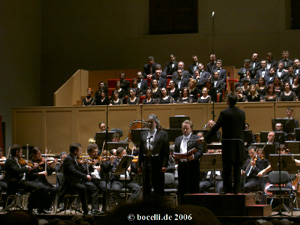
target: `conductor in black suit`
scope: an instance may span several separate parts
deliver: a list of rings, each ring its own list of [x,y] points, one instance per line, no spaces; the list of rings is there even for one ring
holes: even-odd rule
[[[193,125],[191,120],[185,120],[182,124],[182,136],[177,137],[175,140],[175,148],[174,153],[178,153],[185,154],[187,158],[179,158],[174,154],[175,159],[178,159],[178,171],[179,193],[179,202],[181,205],[184,201],[184,194],[189,193],[199,193],[200,172],[199,163],[199,159],[203,153],[202,148],[202,144],[197,142],[198,136],[193,134]],[[187,155],[187,151],[194,151],[194,153]]]
[[[241,168],[243,161],[245,153],[244,140],[243,131],[245,128],[245,114],[242,110],[238,109],[235,105],[238,99],[236,93],[229,93],[227,96],[227,103],[229,107],[221,112],[217,121],[215,125],[211,129],[208,134],[203,138],[209,142],[209,141],[219,129],[222,126],[222,156],[223,170],[224,192],[227,193],[233,193],[237,194],[240,190],[241,176]],[[234,189],[232,189],[232,171],[234,175]]]
[[[138,158],[139,166],[139,172],[143,172],[143,199],[146,200],[151,197],[151,185],[154,189],[154,194],[158,197],[163,196],[164,192],[164,174],[168,166],[169,152],[169,141],[168,134],[164,131],[159,128],[160,122],[155,114],[152,114],[148,116],[147,122],[149,127],[149,131],[145,131],[141,133],[139,155],[139,160]]]

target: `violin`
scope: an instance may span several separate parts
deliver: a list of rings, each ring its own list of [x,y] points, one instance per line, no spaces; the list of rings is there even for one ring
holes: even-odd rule
[[[33,167],[33,162],[32,162],[28,160],[28,161],[22,158],[20,158],[19,157],[18,162],[20,165],[20,166],[24,166],[27,165],[31,167]]]

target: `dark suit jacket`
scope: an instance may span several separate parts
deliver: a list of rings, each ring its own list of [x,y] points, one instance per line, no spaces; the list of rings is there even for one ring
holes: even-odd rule
[[[176,79],[174,81],[176,84],[179,90],[181,90],[185,87],[188,87],[189,79],[183,78],[180,80]],[[181,84],[180,88],[179,89],[178,84],[181,80]]]
[[[207,135],[204,136],[205,140],[209,141],[218,130],[222,126],[222,144],[223,148],[222,155],[222,160],[227,162],[231,162],[238,163],[242,164],[244,157],[245,152],[244,149],[244,137],[243,132],[245,128],[245,113],[241,110],[234,106],[221,111],[218,119],[215,125],[211,129]],[[236,140],[229,140],[234,139]]]
[[[267,61],[267,65],[270,64],[271,64],[270,68],[274,67],[275,68],[277,69],[278,66],[277,61],[273,60],[272,61],[268,62],[270,61]]]
[[[24,173],[28,173],[28,170],[26,166],[19,167],[19,166],[16,161],[11,155],[6,161],[5,164],[6,180],[9,186],[10,185],[17,185],[17,183],[21,181],[23,177]]]
[[[254,72],[253,74],[255,74],[257,70],[259,70],[261,67],[261,62],[259,61],[255,61],[255,67],[253,67],[254,62],[252,61],[251,60],[250,65],[251,69],[254,69],[253,73]]]
[[[198,66],[196,64],[192,64],[188,66],[189,68],[189,72],[192,76],[194,74],[195,70],[199,69],[198,68]],[[194,70],[194,68],[195,68],[195,69]]]
[[[263,76],[262,75],[263,70],[262,69],[258,69],[260,70],[257,70],[256,75],[256,79],[258,83],[258,79]],[[269,70],[267,69],[265,69],[265,73],[264,77],[265,81],[266,79],[269,75],[267,74],[269,74]]]
[[[223,81],[224,82],[225,82],[227,75],[227,74],[226,70],[221,68],[219,74],[219,79]],[[213,73],[217,71],[218,71],[217,67],[214,71],[213,69]]]
[[[184,78],[189,79],[191,76],[188,71],[184,70],[183,71],[182,78]],[[172,80],[176,80],[178,78],[178,74],[176,70],[173,74],[172,79]]]
[[[124,79],[123,82],[120,80],[121,87],[124,91],[124,94],[127,95],[128,95],[130,87],[130,82]]]
[[[153,63],[153,64],[151,67],[149,63],[147,63],[146,65],[145,63],[143,70],[143,74],[144,78],[147,78],[148,73],[149,74],[153,74],[155,71],[156,67],[156,63]],[[150,69],[152,66],[152,71],[150,71]]]
[[[164,72],[168,75],[172,75],[176,70],[177,72],[178,66],[178,62],[176,61],[174,61],[174,66],[172,69],[172,63],[170,62],[167,63],[165,69],[164,67]]]
[[[294,82],[295,75],[293,73],[291,77],[289,73],[288,73],[284,76],[283,81],[283,85],[284,87],[284,83],[288,82],[291,86]],[[291,83],[290,79],[291,81],[290,77],[294,78],[292,80],[292,81]]]
[[[289,59],[286,60],[282,59],[278,62],[278,64],[282,62],[284,64],[284,68],[287,69],[288,69],[289,66],[293,66],[294,63],[293,60]]]
[[[219,81],[218,79],[215,87],[214,83],[215,81],[213,78],[212,83],[212,85],[216,90],[217,93],[223,93],[224,88],[225,90],[225,85],[224,81],[219,79]]]
[[[162,87],[166,88],[167,84],[167,79],[163,78],[160,78],[159,82],[157,79],[158,83],[158,87],[160,88],[164,88]],[[151,89],[152,87],[152,80],[151,82]]]
[[[209,62],[208,64],[207,62],[206,69],[207,67],[207,72],[211,74],[212,76],[212,71],[216,69],[217,67],[215,62],[211,63],[213,62]]]
[[[264,169],[264,165],[265,165],[264,161],[257,156],[256,165],[251,171],[248,177],[247,178],[247,179],[251,178],[252,179],[260,179],[257,176],[257,175],[260,171]],[[251,159],[250,157],[249,160],[248,158],[243,166],[243,170],[246,172],[248,171],[245,171],[250,163]]]
[[[146,92],[148,88],[148,84],[147,80],[142,79],[141,82],[141,86],[139,90],[141,92],[138,94],[142,95],[140,94],[145,94],[145,92]]]
[[[195,161],[198,161],[201,156],[203,155],[203,151],[202,144],[200,144],[196,141],[199,137],[196,135],[192,134],[190,138],[190,140],[187,147],[188,151],[194,149],[192,148],[196,148],[198,152],[194,153]],[[175,139],[175,147],[174,152],[179,153],[180,153],[180,148],[181,142],[183,138],[183,136],[181,135]]]
[[[243,67],[241,68],[240,69],[238,72],[239,77],[240,75],[240,82],[246,75],[246,71],[249,70],[250,70],[252,75],[251,76],[253,79],[255,76],[255,72],[256,74],[255,69],[251,68],[251,67],[247,69],[244,67]]]
[[[154,143],[153,154],[154,155],[158,154],[160,159],[160,163],[161,167],[166,167],[168,166],[169,152],[169,140],[167,132],[158,129],[156,134],[155,137]],[[144,161],[144,156],[146,152],[147,137],[148,131],[145,131],[141,133],[140,143],[139,156],[139,166],[143,166],[142,165]]]

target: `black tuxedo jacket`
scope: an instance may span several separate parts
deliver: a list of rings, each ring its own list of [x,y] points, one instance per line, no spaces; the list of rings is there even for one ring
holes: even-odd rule
[[[188,71],[184,70],[183,71],[182,77],[188,79],[191,77],[191,76]],[[176,80],[178,78],[178,74],[176,70],[173,74],[172,79],[172,80]]]
[[[227,74],[226,70],[221,68],[219,74],[219,79],[223,81],[224,82],[225,82],[227,75]],[[214,71],[213,69],[213,73],[217,71],[218,71],[217,67]]]
[[[211,74],[206,71],[202,71],[201,73],[200,71],[200,78],[196,78],[193,74],[193,79],[196,79],[197,83],[196,85],[198,89],[200,89],[204,86],[205,82],[205,80],[209,78],[211,75]]]
[[[254,62],[252,60],[250,63],[250,68],[255,70],[253,71],[254,73],[252,74],[255,74],[257,70],[259,70],[261,67],[261,62],[259,61],[255,61],[255,67],[253,67]]]
[[[145,94],[145,92],[146,92],[148,88],[148,84],[147,80],[142,79],[141,82],[141,86],[139,90],[139,94],[142,95],[140,94]]]
[[[122,83],[121,79],[120,82],[121,86],[120,87],[124,90],[124,94],[127,95],[128,95],[130,87],[130,82],[124,79]]]
[[[209,62],[208,64],[207,62],[206,69],[207,67],[207,72],[211,74],[212,76],[213,69],[214,71],[217,67],[215,62],[211,63],[213,62]]]
[[[165,69],[164,67],[164,72],[168,75],[172,75],[174,72],[178,70],[178,62],[176,61],[174,61],[174,66],[172,69],[172,63],[170,62],[167,63]]]
[[[194,74],[195,70],[199,69],[197,68],[199,67],[195,64],[191,64],[190,66],[189,64],[189,72],[192,76]]]
[[[273,67],[277,69],[278,66],[277,61],[273,60],[271,61],[267,61],[267,68],[269,69]],[[270,64],[270,67],[268,67],[268,64]]]
[[[245,152],[244,147],[244,137],[243,132],[245,128],[245,113],[241,110],[234,106],[222,110],[216,123],[211,129],[208,134],[205,135],[205,140],[209,141],[218,130],[222,127],[222,160],[227,162],[231,162],[238,163],[242,164],[244,157]]]
[[[159,163],[162,167],[166,167],[168,166],[169,152],[169,140],[168,135],[166,131],[160,130],[158,129],[155,136],[154,142],[153,155],[157,155],[158,154],[159,159]],[[139,158],[139,166],[142,167],[143,165],[144,159],[146,152],[147,146],[146,148],[147,141],[147,137],[148,131],[145,131],[141,133],[140,141]]]
[[[263,74],[262,76],[263,71],[264,70],[261,69],[257,70],[256,75],[256,79],[258,83],[258,79],[263,76]],[[264,77],[265,81],[266,79],[269,75],[267,74],[269,74],[269,70],[267,69],[265,69],[265,73]]]
[[[283,86],[284,88],[284,83],[288,82],[291,86],[294,82],[295,74],[291,74],[293,75],[291,77],[289,73],[288,73],[284,76],[283,81]],[[292,77],[292,82],[290,78]]]
[[[223,80],[218,79],[216,83],[216,85],[214,85],[215,80],[212,80],[212,85],[216,90],[217,93],[222,93],[225,87],[225,84]]]
[[[158,81],[158,87],[160,88],[164,88],[162,87],[166,88],[167,84],[167,79],[163,78],[159,78],[161,79],[156,81]],[[152,80],[151,82],[151,89],[152,87]]]
[[[260,171],[264,169],[265,164],[263,160],[257,156],[256,165],[254,168],[253,167],[248,177],[247,174],[244,176],[247,176],[247,179],[251,178],[252,179],[260,179],[257,176],[257,175]],[[248,167],[250,169],[248,166],[250,164],[251,158],[249,158],[249,160],[248,158],[243,166],[243,169],[246,173],[247,171],[245,171],[247,168]]]
[[[26,166],[23,166],[19,167],[19,166],[15,159],[11,156],[9,157],[8,157],[5,163],[6,180],[9,185],[13,185],[16,184],[22,180],[24,173],[28,173],[28,170]]]
[[[294,63],[293,60],[289,59],[286,60],[282,59],[277,63],[281,63],[281,61],[284,65],[284,68],[287,69],[288,69],[289,66],[293,66]]]
[[[147,63],[146,65],[145,63],[143,70],[143,74],[144,78],[147,78],[148,73],[149,74],[153,74],[155,71],[156,67],[156,63],[153,63],[153,64],[151,67],[149,63]],[[152,68],[152,72],[151,70],[150,68]]]
[[[196,141],[199,137],[196,135],[192,134],[188,143],[187,148],[188,151],[193,150],[191,149],[196,148],[198,152],[194,153],[194,160],[197,161],[198,161],[201,156],[203,155],[203,151],[202,144],[200,144]],[[183,134],[175,139],[175,148],[174,152],[179,153],[180,153],[180,148],[181,142],[183,138]]]
[[[181,90],[185,87],[188,87],[189,79],[185,78],[180,79],[182,80],[175,79],[174,81],[176,84],[179,90]],[[180,89],[178,85],[181,80],[181,82]]]

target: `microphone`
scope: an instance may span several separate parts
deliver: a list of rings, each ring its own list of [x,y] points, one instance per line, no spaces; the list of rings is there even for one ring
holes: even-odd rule
[[[214,17],[215,13],[215,11],[212,11],[212,17]]]

